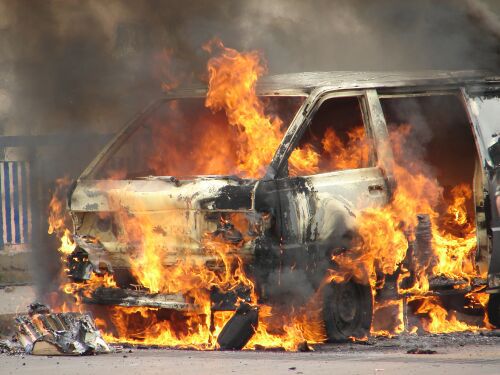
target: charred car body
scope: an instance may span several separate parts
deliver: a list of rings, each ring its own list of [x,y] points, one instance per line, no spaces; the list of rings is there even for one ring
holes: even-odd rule
[[[237,252],[255,282],[260,300],[275,303],[309,295],[319,288],[334,253],[346,250],[356,235],[354,222],[358,212],[369,207],[381,207],[389,202],[395,186],[389,128],[395,124],[424,122],[436,132],[427,143],[427,156],[445,185],[465,181],[472,186],[477,240],[474,265],[484,274],[488,273],[487,289],[490,294],[490,321],[500,326],[500,221],[495,202],[496,190],[495,170],[499,167],[500,99],[500,78],[478,72],[365,73],[338,72],[292,74],[267,77],[258,84],[258,94],[281,119],[285,133],[263,177],[247,179],[220,173],[209,175],[195,163],[203,155],[196,154],[197,143],[214,137],[198,119],[202,117],[221,123],[224,119],[204,108],[205,87],[193,87],[173,92],[152,105],[125,127],[80,176],[71,189],[68,201],[78,247],[72,258],[86,261],[70,264],[70,275],[77,281],[89,278],[91,272],[113,272],[124,291],[135,282],[128,271],[133,244],[120,241],[120,233],[126,230],[114,212],[116,207],[125,208],[132,217],[146,213],[158,231],[164,234],[163,264],[174,264],[187,254],[212,268],[217,268],[217,257],[203,250],[202,238],[205,233],[215,233],[229,242],[243,243]],[[323,313],[328,337],[332,340],[365,335],[371,326],[373,296],[369,286],[353,280],[339,284],[333,283],[325,288]],[[294,149],[309,144],[317,144],[330,127],[347,134],[360,126],[362,143],[368,145],[365,153],[351,156],[358,159],[354,166],[324,162],[314,174],[305,174],[292,169],[288,161]],[[164,295],[142,295],[142,305],[179,309],[188,303],[181,298]],[[162,154],[167,147],[177,148],[176,143],[188,143],[186,151],[155,164],[155,154]],[[102,302],[125,305],[133,292],[94,297]],[[171,144],[141,146],[143,138],[174,138]],[[176,121],[167,131],[158,131],[161,120],[176,115]],[[213,297],[220,305],[231,299],[221,291]],[[156,168],[157,164],[170,164],[169,168]],[[236,223],[245,221],[244,229]],[[143,160],[154,160],[146,165]]]

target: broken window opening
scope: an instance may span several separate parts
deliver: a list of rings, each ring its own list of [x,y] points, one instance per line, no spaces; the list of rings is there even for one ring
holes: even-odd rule
[[[164,101],[139,124],[132,125],[133,129],[120,143],[90,175],[90,179],[133,179],[151,176],[174,176],[178,178],[200,175],[235,175],[246,177],[245,172],[238,169],[237,161],[241,148],[242,139],[241,134],[244,130],[240,127],[229,125],[224,111],[213,112],[205,106],[205,98],[184,98]],[[261,98],[267,115],[272,119],[280,118],[272,124],[279,124],[281,133],[284,133],[306,97],[292,96],[270,96]]]
[[[317,160],[314,166],[307,169],[290,168],[290,176],[295,176],[371,167],[375,165],[372,140],[367,133],[363,113],[363,96],[351,96],[349,97],[336,97],[328,99],[323,102],[307,127],[296,149],[310,149],[316,154]]]
[[[437,211],[443,211],[447,201],[451,201],[454,189],[463,189],[473,192],[465,194],[467,215],[471,224],[475,225],[475,210],[474,193],[481,193],[482,173],[472,131],[467,114],[460,97],[451,93],[446,95],[404,96],[385,97],[380,99],[391,139],[396,163],[402,166],[413,174],[421,173],[431,178],[435,178],[442,189],[442,207],[436,207]],[[461,227],[450,228],[455,235],[460,236]],[[394,141],[398,134],[403,136],[402,143]],[[442,220],[446,220],[447,215],[442,215]]]

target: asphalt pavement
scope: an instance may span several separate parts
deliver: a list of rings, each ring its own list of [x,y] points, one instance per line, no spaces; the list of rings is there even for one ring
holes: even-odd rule
[[[233,352],[181,350],[150,348],[124,347],[116,346],[113,353],[103,355],[78,357],[42,356],[0,354],[0,375],[9,374],[91,374],[95,375],[136,374],[144,375],[153,374],[180,374],[184,375],[199,374],[271,374],[275,375],[284,374],[385,374],[417,374],[421,375],[440,374],[474,374],[479,375],[500,374],[500,331],[485,331],[474,333],[468,332],[440,335],[403,335],[393,338],[370,338],[367,342],[317,345],[314,352],[246,351]],[[33,289],[27,285],[0,289],[0,331],[2,331],[2,322],[8,324],[16,313],[24,312],[28,304],[34,300]],[[411,354],[407,352],[428,353],[434,354]]]
[[[96,375],[135,374],[178,374],[187,375],[210,374],[271,374],[275,375],[286,374],[379,374],[417,374],[421,375],[438,374],[475,374],[479,375],[500,374],[500,338],[467,337],[456,339],[456,335],[425,338],[420,348],[431,348],[436,354],[410,354],[406,353],[420,340],[412,340],[407,344],[402,344],[401,339],[391,340],[380,340],[374,345],[351,344],[323,345],[313,352],[257,352],[253,351],[225,352],[216,351],[206,352],[187,350],[122,348],[115,353],[81,357],[54,357],[0,354],[0,374],[92,374]],[[474,343],[467,345],[467,339]]]

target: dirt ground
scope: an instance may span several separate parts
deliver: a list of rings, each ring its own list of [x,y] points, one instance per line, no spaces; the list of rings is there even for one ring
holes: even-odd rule
[[[468,374],[500,374],[500,333],[494,332],[486,335],[466,333],[443,335],[414,336],[371,340],[367,343],[330,344],[317,346],[315,352],[270,352],[266,351],[214,352],[203,352],[187,350],[151,349],[118,347],[115,353],[105,355],[81,357],[40,357],[25,355],[0,355],[0,374],[104,374],[108,375],[121,374],[181,374],[185,375],[198,374],[245,374],[250,373],[269,374],[384,374],[451,374],[455,375]],[[407,354],[408,350],[417,349],[435,350],[436,354]]]

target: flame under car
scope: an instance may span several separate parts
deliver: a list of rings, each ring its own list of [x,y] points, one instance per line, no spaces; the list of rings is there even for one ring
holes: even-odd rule
[[[319,295],[326,336],[331,341],[365,337],[376,323],[374,305],[391,295],[467,293],[477,289],[490,291],[489,319],[495,325],[500,326],[500,239],[497,235],[499,221],[495,203],[500,104],[500,81],[480,72],[370,73],[341,72],[292,74],[266,77],[256,89],[267,115],[283,135],[269,163],[246,174],[238,163],[242,129],[229,125],[224,113],[205,108],[205,88],[191,87],[171,93],[156,102],[125,127],[83,173],[73,186],[68,200],[78,247],[70,257],[69,274],[76,282],[90,279],[93,274],[113,274],[118,288],[102,288],[83,294],[87,304],[142,306],[192,312],[200,310],[199,300],[209,298],[212,311],[236,310],[241,302],[274,305],[280,312],[305,306],[313,297]],[[402,203],[395,199],[406,185],[415,187],[414,193],[427,202],[411,208],[396,208],[411,213],[414,226],[402,221],[390,248],[379,249],[374,237],[389,237],[362,224],[378,221],[379,208]],[[418,186],[401,178],[400,167],[411,177],[421,174],[438,183]],[[315,158],[312,164],[297,162],[294,150],[308,151]],[[425,161],[425,168],[413,169],[415,159]],[[413,232],[399,230],[407,225]],[[458,200],[455,210],[450,202]],[[405,144],[398,140],[404,134]]]

